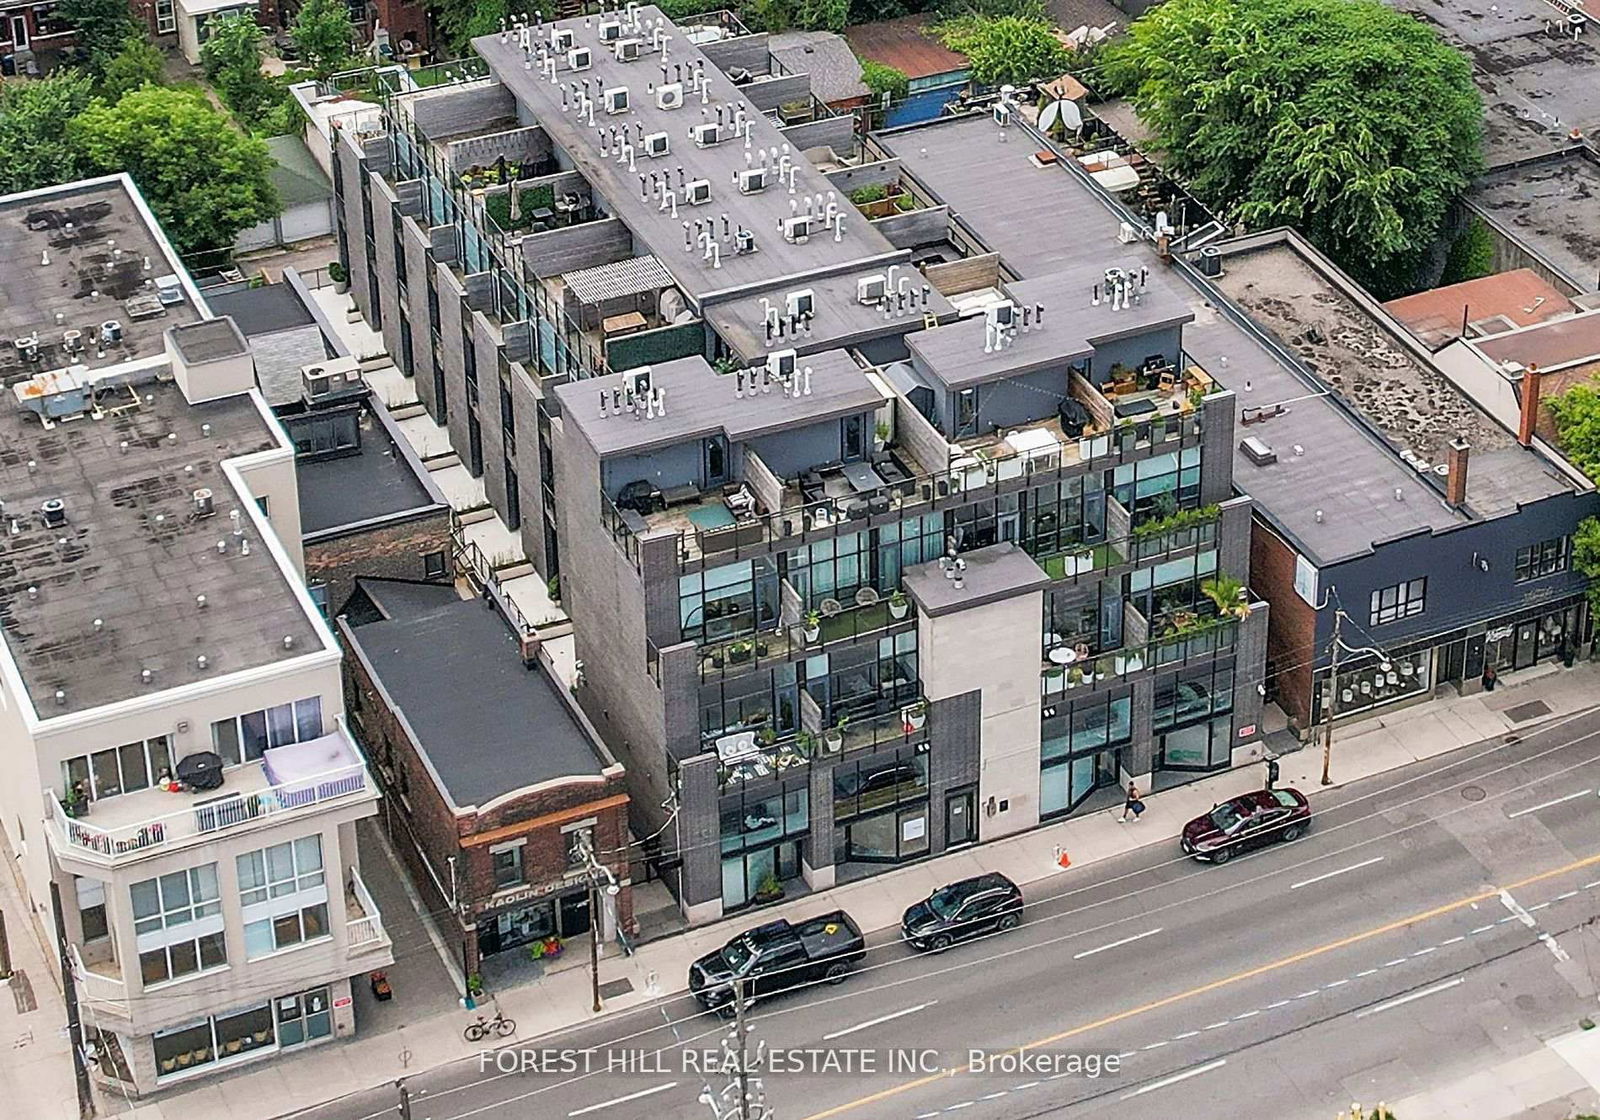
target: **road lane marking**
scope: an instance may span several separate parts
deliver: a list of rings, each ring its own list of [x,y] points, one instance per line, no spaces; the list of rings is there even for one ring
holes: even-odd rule
[[[1459,943],[1465,940],[1465,935],[1459,935],[1447,939],[1439,943],[1441,947]]]
[[[621,1104],[630,1102],[673,1089],[679,1084],[676,1080],[644,1090],[572,1111],[566,1114],[569,1118],[582,1116]]]
[[[1163,1047],[1168,1044],[1166,1040],[1163,1040],[1143,1046],[1141,1049],[1145,1051],[1154,1050]]]
[[[1559,962],[1566,962],[1571,960],[1570,956],[1559,944],[1553,935],[1546,932],[1539,935],[1539,940],[1542,941]]]
[[[1385,856],[1377,856],[1359,863],[1292,884],[1289,889],[1293,890],[1329,879],[1343,874],[1361,869],[1384,861]]]
[[[944,1111],[948,1113],[960,1110],[971,1106],[974,1102],[969,1100],[945,1108]]]
[[[1356,978],[1363,978],[1375,974],[1380,970],[1376,969],[1366,969],[1355,974]]]
[[[1197,1030],[1191,1030],[1173,1036],[1173,1041],[1182,1040],[1197,1036],[1200,1032]]]
[[[1013,1087],[1013,1092],[1021,1092],[1038,1086],[1040,1082],[1036,1080],[1021,1084]]]
[[[1395,967],[1406,963],[1407,958],[1401,958],[1386,962],[1382,967],[1387,968]]]
[[[936,1004],[937,1000],[931,1001],[888,1014],[824,1035],[822,1041],[831,1041],[923,1010]]]
[[[1502,904],[1510,913],[1510,917],[1514,918],[1529,928],[1533,928],[1536,924],[1536,920],[1531,916],[1531,912],[1515,900],[1508,889],[1504,889],[1498,892],[1499,899]],[[1500,921],[1509,920],[1504,918]]]
[[[1405,995],[1357,1012],[1356,1018],[1362,1018],[1388,1010],[1419,999],[1448,990],[1463,983],[1465,978],[1458,977]]]
[[[1020,1051],[1045,1049],[1055,1044],[1187,1001],[1342,950],[1406,928],[1495,899],[1500,891],[1488,889],[1392,920],[1172,994],[1118,1011],[1022,1045]],[[909,1080],[806,1116],[801,1120],[828,1120],[961,1074],[954,1066],[941,1072]],[[1600,852],[1508,883],[1506,890],[1519,889],[1600,865]]]
[[[1574,897],[1580,892],[1573,890],[1556,895],[1553,901],[1563,901],[1569,898]]]
[[[1507,819],[1513,819],[1583,797],[1589,796],[1595,792],[1589,788],[1574,793],[1524,809],[1513,812],[1507,814]]]
[[[1470,931],[1470,935],[1475,935],[1488,932],[1495,928],[1495,923],[1491,923],[1491,924],[1478,927]]]
[[[1435,946],[1430,946],[1416,951],[1411,954],[1412,957],[1419,957],[1427,955],[1437,951],[1439,947]]]
[[[1202,1030],[1209,1031],[1225,1027],[1230,1024],[1228,1020],[1225,1020],[1213,1023],[1204,1027]]]
[[[1294,997],[1296,1000],[1310,998],[1319,994],[1317,990],[1312,990],[1310,991],[1304,992]]]
[[[1227,1064],[1226,1059],[1220,1059],[1146,1085],[1121,1097],[1120,1100],[1126,1101],[1149,1092],[1159,1090],[1222,1067]]]
[[[983,1101],[998,1099],[1008,1094],[1009,1090],[1001,1090],[979,1097],[978,1100]]]
[[[1333,981],[1324,985],[1324,989],[1331,989],[1345,985],[1350,982],[1347,978]]]
[[[1126,945],[1163,932],[1162,928],[1158,927],[1111,943],[1079,952],[1074,955],[1073,959],[1078,960],[1112,949]]]
[[[1234,1021],[1237,1021],[1253,1017],[1260,1014],[1260,1010],[1256,1009],[1234,1016]]]
[[[1276,1001],[1267,1005],[1267,1009],[1276,1009],[1287,1005],[1292,1001],[1285,999]]]

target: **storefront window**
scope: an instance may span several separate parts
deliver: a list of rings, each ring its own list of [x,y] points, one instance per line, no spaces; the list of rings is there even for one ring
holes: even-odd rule
[[[1425,693],[1432,688],[1433,648],[1391,656],[1386,670],[1382,662],[1368,658],[1348,670],[1341,666],[1337,687],[1337,717],[1343,718],[1353,713],[1400,699]],[[1319,684],[1326,681],[1326,672],[1318,676]]]
[[[1229,766],[1231,759],[1232,720],[1229,716],[1187,724],[1164,733],[1159,738],[1157,750],[1157,768],[1171,770],[1210,770]]]
[[[159,1079],[245,1055],[263,1048],[276,1048],[272,1006],[263,1004],[226,1015],[212,1017],[195,1024],[158,1032],[151,1038]]]
[[[556,930],[554,905],[550,899],[542,899],[506,910],[480,919],[477,934],[479,955],[485,956],[522,946],[555,935]]]
[[[809,790],[802,780],[757,793],[741,789],[722,798],[720,810],[720,843],[722,854],[723,905],[726,910],[742,906],[760,894],[772,892],[777,885],[800,874],[800,840],[809,829]]]
[[[1156,731],[1208,719],[1213,713],[1227,713],[1232,709],[1234,671],[1231,665],[1214,663],[1196,670],[1158,680],[1154,694],[1152,725]]]

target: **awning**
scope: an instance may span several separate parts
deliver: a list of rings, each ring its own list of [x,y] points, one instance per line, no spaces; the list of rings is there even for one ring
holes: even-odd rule
[[[562,274],[560,280],[580,303],[590,305],[647,292],[654,292],[673,285],[673,277],[654,255],[646,255],[590,268]]]

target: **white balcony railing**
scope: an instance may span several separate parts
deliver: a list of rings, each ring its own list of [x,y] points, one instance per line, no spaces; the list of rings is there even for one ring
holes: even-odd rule
[[[352,867],[350,875],[348,904],[350,912],[354,915],[347,923],[347,945],[350,950],[369,948],[387,942],[379,909],[371,897],[358,872]]]
[[[69,945],[70,958],[76,983],[83,1001],[97,1008],[114,1010],[126,1014],[128,1007],[126,987],[119,975],[111,975],[86,966],[82,960],[77,946]]]
[[[47,806],[67,854],[87,857],[103,863],[126,856],[176,846],[197,838],[210,838],[229,829],[364,793],[369,787],[365,767],[360,762],[280,784],[269,784],[259,763],[227,770],[227,781],[236,788],[190,793],[168,793],[154,789],[94,803],[93,814],[104,819],[96,822],[70,816],[54,791],[49,791]],[[146,815],[139,811],[163,800],[186,800],[186,808],[157,815]]]

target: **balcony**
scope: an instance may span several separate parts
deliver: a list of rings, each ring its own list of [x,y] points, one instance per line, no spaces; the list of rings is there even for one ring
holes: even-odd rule
[[[388,948],[392,943],[384,928],[380,911],[362,880],[358,870],[352,867],[346,888],[347,926],[347,949],[352,953],[362,953]]]
[[[738,783],[758,780],[809,764],[814,758],[844,755],[863,748],[888,743],[912,744],[927,738],[925,701],[917,699],[889,712],[845,720],[833,727],[764,738],[767,730],[750,730],[726,734],[707,744],[720,758],[719,783],[723,789]]]
[[[69,945],[70,959],[80,998],[95,1012],[108,1012],[124,1017],[130,1013],[127,992],[119,966],[113,961],[102,961],[86,966],[76,945]]]
[[[208,790],[154,788],[91,802],[87,814],[72,815],[54,790],[47,791],[48,834],[59,858],[107,866],[220,838],[224,834],[279,822],[287,815],[313,812],[341,803],[357,804],[377,798],[356,747],[341,724],[337,731],[313,740],[269,750],[263,760],[225,769],[220,787]],[[308,765],[314,759],[328,760],[325,768]]]
[[[757,669],[815,653],[828,644],[881,633],[910,620],[910,604],[898,591],[883,595],[867,586],[845,600],[826,598],[819,602],[814,616],[809,612],[790,622],[799,613],[788,603],[799,601],[786,579],[784,585],[784,620],[777,628],[743,634],[704,644],[701,650],[700,671],[702,682],[728,676],[741,676]]]

